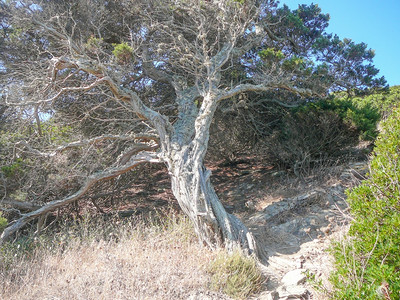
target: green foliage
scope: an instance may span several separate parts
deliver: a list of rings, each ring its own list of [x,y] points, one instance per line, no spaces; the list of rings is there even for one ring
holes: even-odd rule
[[[93,36],[91,36],[88,40],[86,44],[84,44],[85,48],[89,50],[90,52],[94,52],[94,53],[98,51],[101,47],[103,43],[103,38],[97,38]]]
[[[51,119],[46,122],[42,122],[41,125],[42,132],[44,137],[45,137],[48,142],[54,145],[61,145],[69,142],[72,141],[74,132],[73,133],[73,129],[70,125],[65,125],[57,124]]]
[[[8,165],[5,165],[1,167],[1,171],[7,179],[8,178],[12,178],[22,171],[24,163],[23,159],[19,158],[17,158],[14,162]]]
[[[2,217],[2,213],[0,211],[0,234],[1,234],[3,230],[7,227],[8,221],[6,218]]]
[[[294,56],[284,61],[282,64],[283,69],[289,71],[297,69],[297,68],[304,69],[306,62],[303,58],[296,56]]]
[[[261,59],[266,60],[270,60],[279,61],[285,58],[285,56],[281,50],[277,50],[273,48],[269,48],[259,51],[259,55]]]
[[[210,263],[209,267],[209,271],[212,275],[211,286],[214,290],[222,291],[226,294],[236,299],[247,299],[252,294],[259,291],[263,281],[261,272],[258,267],[254,259],[244,256],[240,251],[236,251],[231,254],[224,252],[220,253],[217,258]]]
[[[282,120],[282,124],[271,137],[267,144],[270,159],[283,168],[290,169],[297,175],[307,175],[310,170],[319,165],[334,163],[347,147],[353,145],[358,142],[358,137],[356,129],[342,120],[338,114],[333,111],[325,110],[320,109],[316,104],[311,105],[307,105],[295,111],[290,111]]]
[[[124,43],[117,44],[113,44],[114,48],[114,49],[112,52],[113,54],[116,58],[119,64],[127,64],[131,62],[133,58],[133,49],[127,43],[123,42]]]
[[[335,98],[333,99],[320,101],[306,106],[301,108],[302,109],[309,107],[313,107],[315,109],[325,111],[331,111],[335,113],[346,123],[354,127],[358,130],[360,134],[360,138],[366,140],[374,140],[377,135],[377,124],[381,117],[379,111],[375,108],[369,103],[359,103],[350,99],[343,99]]]
[[[381,292],[385,286],[391,293],[392,299],[400,299],[400,254],[399,250],[400,240],[400,123],[400,108],[397,108],[386,122],[382,124],[382,131],[376,142],[376,147],[370,165],[370,173],[367,179],[359,186],[347,192],[352,215],[354,217],[348,234],[350,241],[344,245],[337,244],[334,250],[337,270],[332,274],[331,279],[335,288],[335,299],[384,299]]]
[[[369,95],[360,96],[352,97],[351,100],[355,105],[360,106],[369,106],[379,111],[382,116],[387,116],[390,114],[394,107],[398,106],[400,102],[400,86],[394,86],[387,89],[382,90]],[[343,95],[338,95],[338,97],[347,98],[347,94],[341,94]]]
[[[290,111],[281,119],[281,127],[273,134],[268,142],[270,146],[269,156],[277,164],[285,168],[290,168],[296,173],[301,173],[308,172],[309,169],[322,163],[326,163],[335,162],[344,152],[348,147],[356,144],[360,138],[368,140],[373,140],[377,134],[376,126],[380,118],[379,112],[368,104],[358,105],[354,104],[350,99],[334,99],[323,100],[306,104]]]

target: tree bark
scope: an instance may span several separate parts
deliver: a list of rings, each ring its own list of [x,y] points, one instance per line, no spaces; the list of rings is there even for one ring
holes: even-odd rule
[[[185,153],[181,153],[182,160],[178,159],[169,166],[171,178],[172,191],[184,213],[190,218],[194,225],[195,231],[199,238],[200,242],[206,245],[212,249],[219,247],[225,247],[230,251],[236,248],[240,248],[250,254],[256,253],[256,246],[254,238],[243,223],[235,216],[227,213],[217,195],[210,181],[211,172],[204,167],[202,163],[196,162],[189,158],[185,160],[191,154]]]
[[[206,169],[203,162],[207,149],[209,137],[209,130],[217,105],[216,97],[212,93],[208,93],[203,98],[202,105],[197,113],[192,113],[193,108],[188,105],[184,117],[185,122],[181,124],[177,122],[170,140],[168,149],[172,149],[166,156],[166,161],[171,179],[172,191],[184,213],[191,219],[200,241],[211,248],[224,247],[230,250],[240,248],[249,254],[256,252],[255,240],[244,224],[235,216],[227,213],[217,195],[210,181],[211,171]]]

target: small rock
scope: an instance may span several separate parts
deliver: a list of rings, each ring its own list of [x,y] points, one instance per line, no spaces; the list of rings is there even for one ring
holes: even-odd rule
[[[303,284],[306,280],[306,275],[303,273],[307,270],[303,269],[297,269],[289,272],[285,275],[284,276],[281,281],[285,286],[296,286],[300,284]]]
[[[302,255],[296,260],[296,263],[298,267],[298,268],[302,269],[304,265],[304,264],[306,261],[305,257]]]
[[[306,297],[311,294],[310,293],[305,287],[294,285],[295,286],[290,286],[280,287],[276,290],[279,292],[280,300],[285,299],[285,300],[294,299],[307,299]]]
[[[275,172],[271,174],[273,177],[278,177],[283,176],[287,173],[284,171],[279,171]]]
[[[262,299],[269,300],[279,300],[280,298],[279,293],[275,291],[272,292],[267,294],[266,298],[264,298]]]

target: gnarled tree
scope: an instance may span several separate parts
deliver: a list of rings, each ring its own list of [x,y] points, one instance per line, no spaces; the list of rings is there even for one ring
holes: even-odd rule
[[[384,83],[383,79],[373,79],[378,70],[365,62],[371,61],[373,54],[364,44],[357,45],[349,40],[341,41],[324,32],[329,18],[315,5],[301,7],[292,13],[287,7],[279,8],[273,0],[227,0],[217,1],[183,0],[117,1],[83,0],[79,1],[9,1],[2,5],[4,37],[2,60],[7,76],[2,78],[2,83],[6,86],[3,104],[25,114],[20,118],[36,125],[37,136],[42,136],[41,122],[51,120],[74,122],[74,127],[83,129],[75,137],[79,140],[64,144],[47,151],[50,144],[20,140],[13,148],[22,155],[51,161],[70,149],[78,148],[89,158],[97,157],[103,162],[94,168],[85,167],[77,178],[78,191],[47,203],[38,209],[24,215],[3,232],[1,242],[32,219],[80,198],[91,186],[100,181],[118,176],[143,162],[160,162],[166,164],[171,179],[172,191],[185,214],[190,218],[201,241],[212,248],[223,245],[228,248],[239,246],[251,252],[256,248],[252,235],[238,218],[226,212],[210,182],[211,173],[203,164],[210,136],[209,128],[219,104],[224,101],[237,104],[245,98],[250,104],[252,97],[258,102],[279,101],[262,95],[274,95],[282,91],[295,99],[304,98],[325,97],[330,90],[378,86]]]

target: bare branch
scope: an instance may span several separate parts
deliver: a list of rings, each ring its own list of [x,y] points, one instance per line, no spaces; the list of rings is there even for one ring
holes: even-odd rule
[[[18,103],[11,103],[6,100],[6,105],[13,106],[23,106],[38,105],[52,102],[59,98],[62,95],[68,92],[82,92],[89,91],[95,87],[100,85],[102,82],[106,82],[105,78],[100,78],[91,84],[87,86],[75,87],[66,87],[61,89],[57,94],[50,98],[42,100],[34,101],[29,101]]]
[[[34,204],[34,203],[19,201],[11,199],[6,198],[2,200],[0,200],[0,204],[10,206],[19,210],[27,211],[31,211],[36,210],[41,208],[41,206],[37,205]]]
[[[68,149],[86,146],[95,144],[105,140],[109,140],[132,141],[136,140],[147,141],[151,141],[155,142],[158,146],[152,146],[145,144],[140,145],[146,145],[147,149],[141,149],[143,150],[147,150],[149,151],[158,148],[159,142],[159,138],[155,136],[149,135],[103,135],[91,139],[72,142],[68,144],[60,146],[51,152],[41,152],[33,148],[25,141],[20,141],[15,144],[16,147],[21,145],[27,148],[29,152],[35,155],[50,158],[55,156],[55,155]]]
[[[49,33],[55,37],[62,40],[66,41],[69,48],[75,52],[75,54],[81,54],[82,52],[82,50],[67,36],[61,33],[49,25],[47,24],[45,24],[33,18],[32,19],[32,23],[38,25],[44,29]]]
[[[168,76],[166,73],[161,71],[154,67],[153,60],[149,58],[148,49],[144,48],[142,53],[143,59],[143,66],[145,74],[152,79],[160,82],[172,84],[172,76]]]
[[[241,84],[231,89],[226,91],[221,91],[217,97],[217,101],[219,101],[230,98],[239,94],[246,92],[265,92],[270,91],[276,89],[283,89],[302,96],[309,96],[314,95],[312,91],[308,89],[298,88],[287,85],[279,84],[273,85],[275,84]]]
[[[146,162],[159,163],[160,161],[155,153],[147,152],[142,152],[129,160],[129,164],[113,168],[100,173],[94,174],[88,177],[86,181],[83,185],[80,190],[65,198],[52,201],[38,209],[30,213],[26,214],[4,230],[0,238],[0,245],[9,239],[11,235],[20,229],[32,220],[65,205],[77,200],[81,197],[97,182],[114,178],[131,170],[138,165]]]

